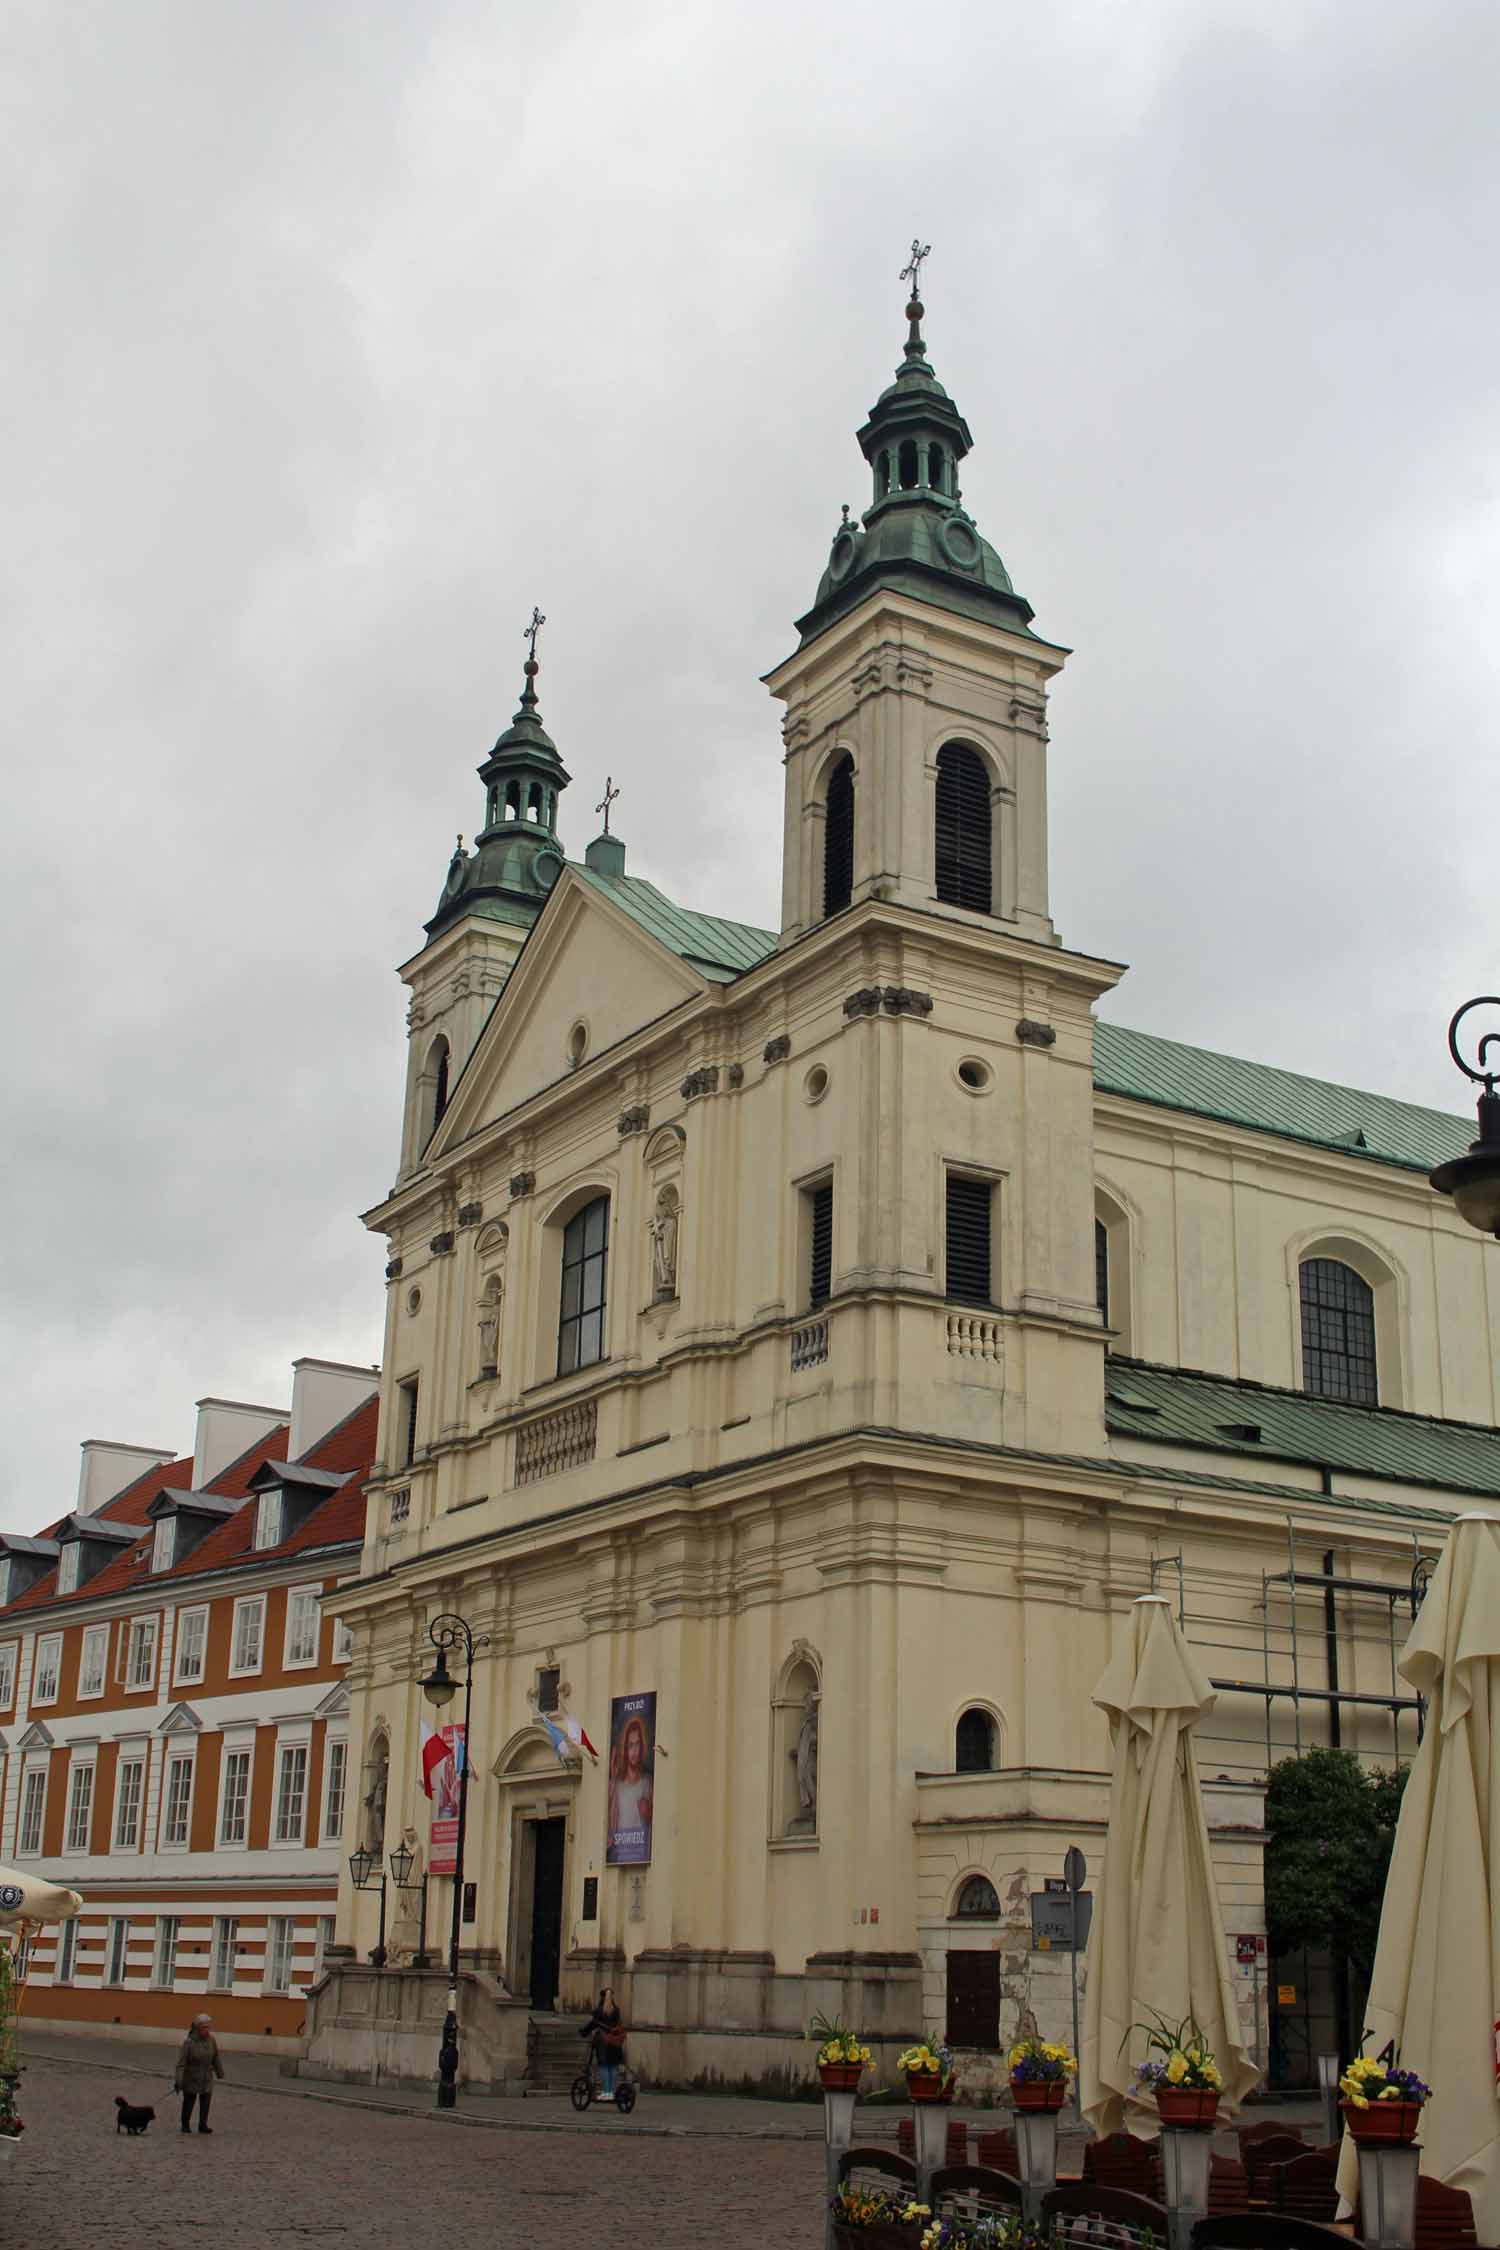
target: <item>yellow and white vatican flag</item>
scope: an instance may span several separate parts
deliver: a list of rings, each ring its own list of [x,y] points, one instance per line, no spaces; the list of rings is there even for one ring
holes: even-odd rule
[[[0,1931],[16,1928],[23,1923],[39,1923],[68,1920],[77,1915],[84,1902],[79,1891],[0,1865]]]
[[[1133,1602],[1127,1634],[1092,1697],[1108,1713],[1113,1743],[1108,1835],[1087,1950],[1080,2089],[1082,2111],[1101,2136],[1125,2126],[1128,2102],[1141,2120],[1155,2109],[1133,2096],[1133,2067],[1146,2056],[1144,2036],[1131,2028],[1158,2015],[1173,2024],[1191,2014],[1224,2075],[1223,2109],[1230,2112],[1260,2076],[1255,2060],[1243,2046],[1192,1743],[1192,1730],[1216,1699],[1165,1598],[1150,1595]]]
[[[1365,2050],[1373,2056],[1393,2041],[1400,2062],[1434,2089],[1420,2119],[1421,2171],[1470,2193],[1480,2242],[1500,2243],[1500,1772],[1500,1514],[1479,1512],[1457,1518],[1399,1662],[1400,1673],[1429,1703],[1423,1738],[1406,1785],[1385,1890],[1369,2001]],[[1357,2165],[1346,2135],[1338,2182],[1347,2198],[1357,2194]]]

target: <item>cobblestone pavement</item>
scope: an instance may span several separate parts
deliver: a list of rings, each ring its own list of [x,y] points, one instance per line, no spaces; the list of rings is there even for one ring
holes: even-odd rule
[[[670,2135],[605,2128],[590,2114],[570,2132],[526,2132],[294,2099],[232,2079],[218,2092],[210,2138],[181,2135],[170,2089],[152,2062],[131,2078],[91,2062],[32,2056],[22,2084],[25,2137],[0,2176],[0,2244],[7,2250],[172,2250],[201,2243],[208,2250],[289,2250],[300,2243],[364,2250],[625,2250],[672,2250],[710,2238],[753,2241],[759,2250],[817,2250],[822,2240],[822,2149],[813,2141]],[[114,2097],[121,2094],[157,2106],[157,2120],[142,2139],[115,2134]],[[650,2095],[635,2113],[643,2128],[650,2124]]]

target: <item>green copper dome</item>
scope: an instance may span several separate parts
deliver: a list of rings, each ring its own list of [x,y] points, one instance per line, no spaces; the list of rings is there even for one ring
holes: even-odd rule
[[[813,607],[797,623],[803,646],[878,587],[891,587],[925,601],[1026,633],[1034,612],[1013,586],[1005,566],[962,505],[956,470],[973,445],[966,422],[928,365],[921,330],[923,306],[915,296],[907,306],[909,331],[902,364],[857,436],[873,474],[873,503],[858,523],[846,516],[835,535]]]
[[[530,923],[563,870],[564,856],[556,826],[558,797],[570,780],[556,747],[542,725],[534,684],[539,668],[533,655],[524,665],[525,683],[518,711],[478,770],[486,791],[485,821],[470,855],[459,839],[435,914],[425,927],[432,936],[462,915],[477,913],[508,922]]]

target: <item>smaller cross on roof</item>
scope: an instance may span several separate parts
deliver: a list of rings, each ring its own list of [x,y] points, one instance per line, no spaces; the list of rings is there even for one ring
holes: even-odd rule
[[[603,797],[594,809],[603,815],[603,834],[610,835],[610,817],[612,804],[617,800],[621,792],[612,785],[612,777],[607,775]]]
[[[918,236],[912,240],[910,262],[902,270],[898,278],[904,281],[910,281],[912,300],[918,299],[920,291],[920,269],[923,262],[931,253],[931,244],[923,245]]]

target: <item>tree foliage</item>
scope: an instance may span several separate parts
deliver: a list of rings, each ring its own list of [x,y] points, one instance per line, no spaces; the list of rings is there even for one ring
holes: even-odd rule
[[[1272,1955],[1306,1947],[1323,1948],[1349,1961],[1366,1984],[1372,1969],[1383,1894],[1406,1772],[1372,1775],[1347,1751],[1317,1748],[1279,1763],[1270,1772],[1266,1797],[1267,1840],[1265,1866],[1268,1937]]]

